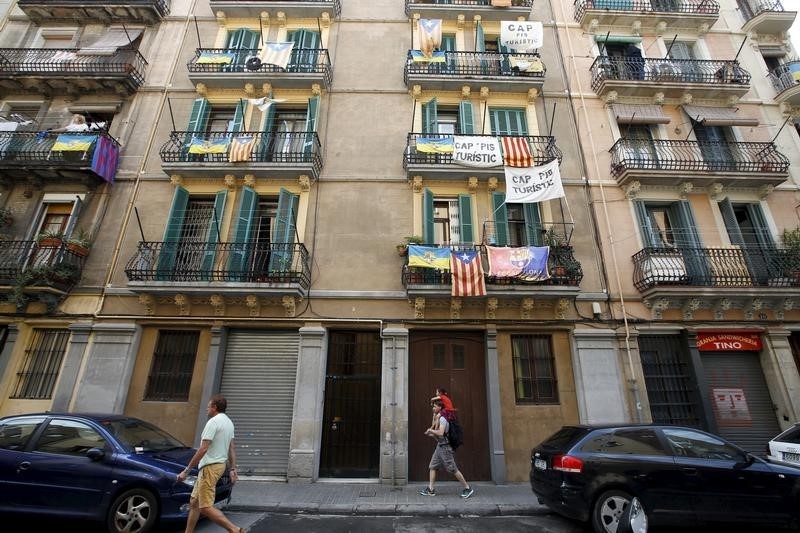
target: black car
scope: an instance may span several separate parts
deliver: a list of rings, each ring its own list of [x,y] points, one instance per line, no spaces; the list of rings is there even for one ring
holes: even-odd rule
[[[800,469],[771,464],[714,435],[693,428],[661,425],[637,425],[593,426],[565,426],[532,450],[530,478],[532,489],[541,503],[562,515],[591,523],[596,533],[616,533],[621,515],[633,496],[638,497],[652,525],[670,525],[691,526],[719,523],[749,523],[761,526],[796,528],[800,510]]]

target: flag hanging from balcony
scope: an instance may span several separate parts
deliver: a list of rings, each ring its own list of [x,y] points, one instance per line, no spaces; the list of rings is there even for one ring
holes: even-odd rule
[[[229,162],[233,163],[236,162],[249,161],[256,143],[255,140],[255,136],[251,135],[243,135],[232,138],[229,155]]]
[[[75,52],[69,51],[59,50],[54,52],[54,53],[50,60],[56,62],[66,61],[70,61],[75,60],[77,56]]]
[[[229,141],[227,138],[209,140],[200,138],[193,138],[189,147],[188,152],[194,154],[223,154],[227,152]]]
[[[56,140],[51,149],[51,151],[80,151],[84,152],[89,150],[97,137],[94,135],[59,135]]]
[[[263,63],[275,65],[283,69],[286,69],[290,61],[294,45],[294,42],[265,42]]]
[[[474,250],[468,251],[452,252],[450,257],[452,276],[451,296],[486,296],[486,291],[484,277],[480,253]]]
[[[104,136],[100,136],[97,140],[90,169],[107,182],[112,183],[115,177],[119,161],[119,147],[110,137]]]
[[[235,57],[235,53],[221,53],[201,52],[196,62],[198,64],[228,64],[232,63]]]
[[[504,163],[506,166],[517,167],[531,167],[535,163],[529,147],[527,139],[523,137],[513,137],[505,136],[501,137],[503,149]]]
[[[499,167],[503,164],[499,143],[497,137],[485,136],[454,136],[454,141],[453,162],[459,165],[470,167],[485,168]]]
[[[512,5],[512,0],[491,0],[491,6],[496,7],[511,7]]]
[[[489,265],[489,275],[495,277],[515,278],[527,281],[540,281],[548,279],[547,265],[549,253],[549,247],[522,247],[504,248],[487,246],[487,254]]]
[[[543,23],[535,21],[501,21],[501,27],[500,44],[516,52],[529,52],[539,48],[543,45]]]
[[[257,99],[248,99],[248,102],[252,105],[256,106],[261,112],[266,112],[271,105],[275,103],[281,103],[287,101],[284,99],[275,99],[266,97],[262,97]]]
[[[450,269],[450,248],[429,247],[418,245],[408,245],[408,266],[413,267],[417,267],[434,268],[448,270]]]
[[[453,141],[453,137],[449,136],[445,137],[417,137],[416,142],[416,149],[418,152],[439,154],[453,153],[454,149]]]
[[[509,56],[509,62],[513,70],[514,68],[522,72],[543,72],[544,68],[543,64],[539,56],[534,55],[530,56]]]
[[[440,48],[442,43],[442,19],[419,19],[418,24],[420,47],[422,54],[427,57],[432,57],[434,50]]]
[[[446,62],[446,55],[444,51],[434,51],[431,56],[425,56],[422,51],[416,50],[412,50],[411,53],[412,60],[415,62],[442,63]]]
[[[506,203],[534,203],[565,196],[561,179],[558,159],[554,158],[551,162],[541,166],[526,168],[505,167]]]

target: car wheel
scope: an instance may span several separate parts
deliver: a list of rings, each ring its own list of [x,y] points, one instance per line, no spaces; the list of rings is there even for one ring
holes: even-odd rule
[[[158,513],[158,504],[155,496],[148,490],[138,488],[126,491],[117,497],[109,509],[107,523],[109,533],[146,533],[151,530],[156,521]]]
[[[620,518],[632,499],[631,495],[626,492],[619,490],[609,490],[600,495],[596,501],[592,513],[592,525],[596,533],[616,533],[618,529]]]

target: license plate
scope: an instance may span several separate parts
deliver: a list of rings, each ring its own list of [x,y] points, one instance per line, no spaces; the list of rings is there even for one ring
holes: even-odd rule
[[[782,452],[782,457],[784,461],[791,462],[800,463],[800,453]]]
[[[541,470],[545,470],[547,469],[546,462],[545,460],[536,458],[534,461],[534,467]]]

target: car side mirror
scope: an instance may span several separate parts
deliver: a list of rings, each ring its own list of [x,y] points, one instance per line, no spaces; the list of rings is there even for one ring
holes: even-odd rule
[[[648,522],[646,514],[642,505],[638,498],[634,497],[622,513],[618,524],[617,533],[647,533],[648,527]]]
[[[104,450],[94,447],[96,448],[91,448],[87,450],[86,455],[90,460],[95,461],[99,461],[104,458],[105,454]]]

